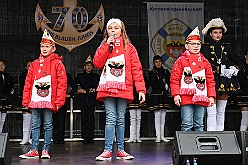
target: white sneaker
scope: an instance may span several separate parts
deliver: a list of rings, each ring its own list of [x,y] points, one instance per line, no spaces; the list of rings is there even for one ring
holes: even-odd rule
[[[21,145],[25,145],[32,144],[32,140],[30,140],[27,142],[26,142],[22,140],[19,144]]]
[[[161,137],[159,136],[157,136],[155,141],[156,143],[160,143],[161,141]]]
[[[128,143],[133,143],[134,142],[135,144],[136,140],[134,139],[129,138],[127,141],[124,141]]]
[[[161,141],[165,142],[169,142],[170,140],[167,139],[163,136],[161,136]]]

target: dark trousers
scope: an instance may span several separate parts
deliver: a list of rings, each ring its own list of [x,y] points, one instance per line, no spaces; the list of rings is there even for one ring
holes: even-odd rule
[[[67,105],[68,104],[70,99],[68,98],[67,97],[65,105],[61,107],[58,111],[58,112],[53,114],[53,140],[56,141],[64,141],[65,135],[65,121],[66,117]]]
[[[83,139],[88,141],[89,140],[93,140],[94,136],[95,123],[94,114],[95,110],[95,106],[81,106],[81,127],[82,137]]]

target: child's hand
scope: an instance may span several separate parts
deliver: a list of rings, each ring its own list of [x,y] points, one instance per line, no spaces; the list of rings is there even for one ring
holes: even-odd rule
[[[214,105],[214,101],[215,102],[213,97],[209,97],[209,103],[208,107],[212,107]]]
[[[175,97],[174,95],[174,102],[176,105],[180,107],[181,99],[180,95],[176,95]]]
[[[112,42],[113,45],[114,39],[114,34],[111,34],[107,40],[107,43],[110,44]]]

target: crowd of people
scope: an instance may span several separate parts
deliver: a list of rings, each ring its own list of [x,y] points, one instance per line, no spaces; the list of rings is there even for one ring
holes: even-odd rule
[[[27,60],[24,65],[25,71],[19,76],[20,92],[20,97],[22,101],[23,123],[23,137],[20,145],[30,144],[30,151],[18,157],[23,158],[40,158],[39,149],[40,128],[42,123],[44,128],[44,142],[42,149],[41,158],[50,158],[49,152],[51,140],[56,144],[63,144],[65,137],[65,120],[67,107],[70,98],[74,98],[75,94],[79,95],[81,114],[81,130],[83,143],[94,143],[94,137],[96,100],[103,101],[106,115],[105,132],[105,142],[103,152],[94,159],[100,161],[112,159],[112,149],[116,137],[117,159],[129,160],[135,157],[124,150],[124,142],[130,143],[135,142],[140,143],[141,113],[142,109],[145,105],[148,111],[154,112],[154,122],[156,138],[155,143],[171,141],[165,137],[166,111],[172,107],[169,98],[173,96],[174,104],[180,108],[181,118],[181,131],[204,131],[204,123],[208,131],[223,131],[226,105],[229,96],[237,95],[237,105],[241,106],[242,117],[240,131],[246,131],[248,126],[248,87],[247,83],[248,77],[248,50],[244,54],[244,60],[235,53],[230,44],[223,43],[222,38],[227,29],[223,21],[219,18],[211,19],[202,31],[202,35],[210,35],[210,43],[202,43],[198,26],[188,35],[185,41],[185,51],[181,53],[170,71],[163,67],[162,57],[156,54],[153,58],[153,67],[149,72],[149,78],[145,77],[136,47],[132,45],[126,31],[124,23],[120,19],[112,18],[107,22],[102,41],[95,53],[93,61],[89,55],[84,64],[82,73],[78,73],[74,80],[66,70],[62,57],[55,53],[56,48],[55,41],[45,29],[40,44],[40,54],[37,60]],[[7,110],[10,105],[10,96],[14,91],[14,84],[12,78],[5,70],[6,66],[4,61],[0,59],[0,133],[2,132]],[[125,114],[128,110],[130,115],[130,137],[124,141],[125,127]],[[94,67],[101,69],[103,73],[99,75],[93,72]],[[206,114],[207,122],[203,123]],[[231,59],[233,66],[229,63]]]

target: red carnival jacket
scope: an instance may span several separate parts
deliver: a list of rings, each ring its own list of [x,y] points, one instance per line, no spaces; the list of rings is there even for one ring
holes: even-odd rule
[[[67,81],[66,71],[64,66],[62,62],[62,58],[56,54],[52,54],[50,65],[51,79],[51,89],[52,87],[51,102],[53,107],[49,109],[51,109],[55,111],[57,111],[57,106],[60,107],[64,105],[66,97]],[[31,101],[32,90],[35,76],[35,73],[38,71],[34,68],[38,68],[39,64],[39,63],[38,59],[33,62],[29,68],[28,73],[26,77],[25,84],[23,92],[23,96],[22,105],[29,108],[29,104]]]
[[[146,94],[145,82],[144,81],[142,66],[138,56],[137,50],[135,48],[132,44],[128,44],[128,46],[126,50],[124,50],[125,64],[125,78],[126,90],[119,90],[118,93],[114,93],[109,91],[98,91],[97,94],[97,99],[104,102],[104,98],[109,97],[115,97],[127,99],[129,104],[134,99],[133,92],[133,82],[135,83],[136,91],[139,92]],[[115,53],[110,53],[109,49],[109,45],[108,43],[104,43],[103,45],[98,48],[97,48],[93,61],[94,66],[98,68],[103,69],[103,68],[105,64],[108,59],[114,57],[113,54]],[[116,51],[114,46],[113,52],[114,51]]]
[[[171,94],[173,97],[177,95],[180,95],[181,97],[181,105],[196,104],[204,106],[208,106],[208,103],[204,102],[198,102],[196,103],[192,101],[193,95],[181,95],[180,93],[181,81],[184,70],[185,67],[189,67],[190,65],[189,58],[186,54],[182,53],[178,59],[176,61],[173,66],[171,74],[170,81]],[[214,77],[212,72],[212,68],[210,64],[206,58],[200,53],[200,56],[203,61],[203,66],[198,66],[196,62],[196,65],[201,69],[205,69],[206,82],[207,92],[207,97],[211,97],[216,98],[215,84]]]

